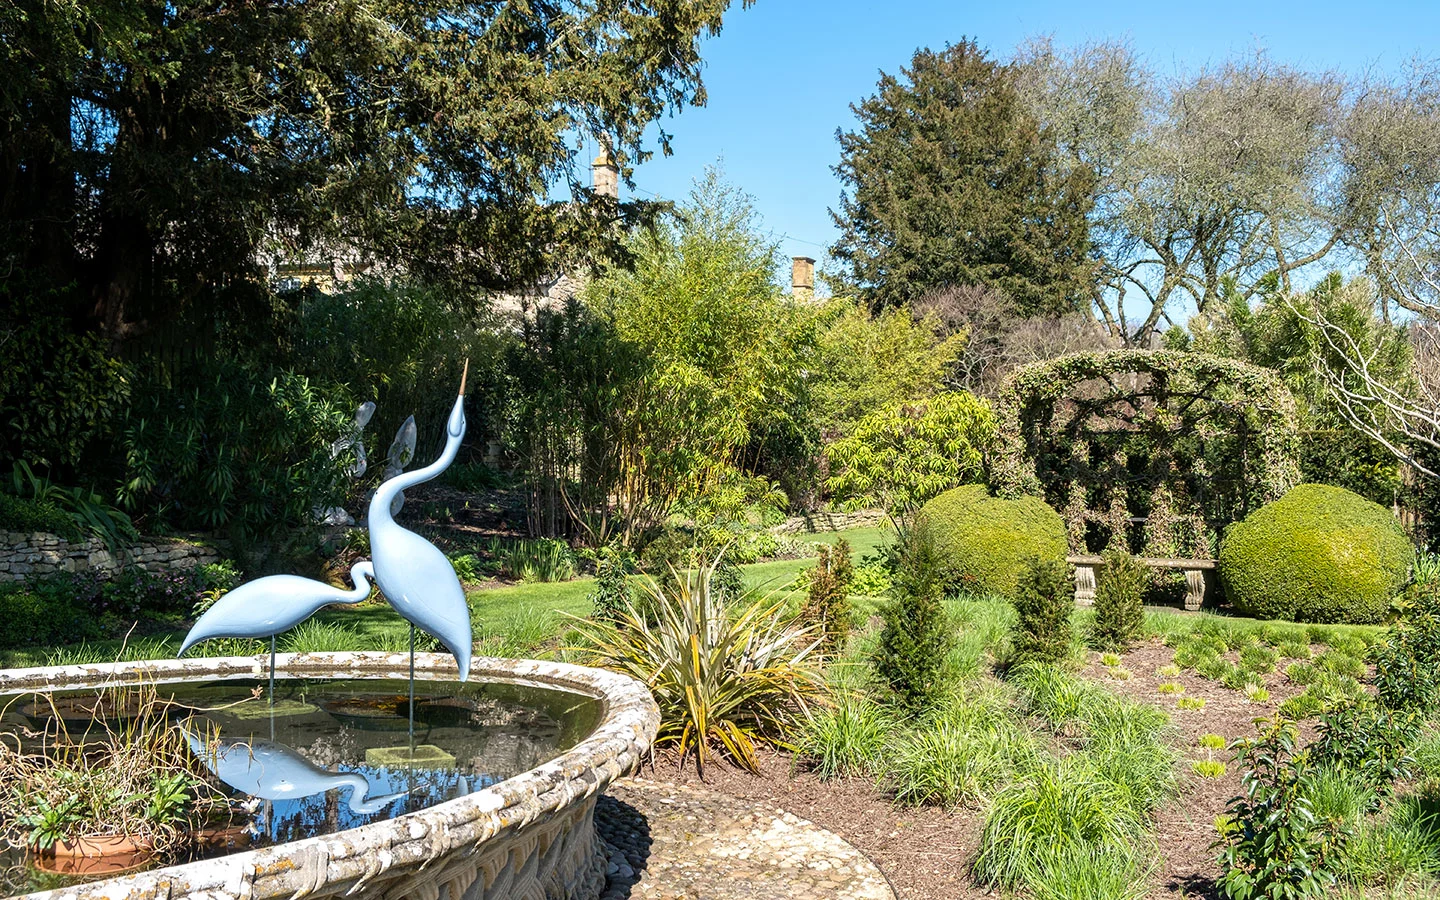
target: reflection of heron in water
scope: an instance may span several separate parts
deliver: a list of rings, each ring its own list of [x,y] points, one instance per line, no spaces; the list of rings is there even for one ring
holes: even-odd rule
[[[445,448],[438,459],[429,466],[399,475],[381,484],[370,500],[367,519],[376,582],[388,601],[412,626],[412,652],[414,627],[433,635],[455,656],[461,681],[467,681],[473,641],[468,603],[452,564],[440,550],[423,537],[396,524],[391,514],[391,503],[398,492],[437,477],[455,460],[467,425],[463,409],[465,378],[463,374],[459,393],[447,421]]]
[[[209,743],[190,730],[182,729],[193,752],[225,784],[250,796],[269,801],[295,800],[335,789],[348,787],[352,789],[348,802],[350,809],[359,814],[374,814],[405,795],[407,791],[366,798],[371,786],[363,775],[353,772],[329,772],[313,764],[292,748],[275,741],[220,739]]]

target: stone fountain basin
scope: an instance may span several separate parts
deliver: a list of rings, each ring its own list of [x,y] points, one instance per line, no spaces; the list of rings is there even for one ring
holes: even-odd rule
[[[593,900],[603,890],[605,858],[593,828],[596,796],[610,783],[637,770],[659,727],[659,711],[646,687],[634,679],[608,671],[555,662],[477,657],[472,661],[471,678],[558,689],[602,701],[602,715],[597,727],[575,747],[534,769],[468,795],[397,817],[336,833],[24,896],[31,898],[243,898],[241,899],[360,896],[385,900]],[[268,676],[268,655],[0,670],[0,695],[93,688],[143,679],[159,683],[259,679]],[[281,678],[403,679],[409,675],[409,653],[346,652],[278,655],[275,669]],[[457,668],[449,654],[419,653],[414,657],[417,680],[456,680]]]

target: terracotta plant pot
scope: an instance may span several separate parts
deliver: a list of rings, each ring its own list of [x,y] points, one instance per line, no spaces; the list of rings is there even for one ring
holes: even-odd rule
[[[34,865],[47,872],[77,876],[113,875],[145,867],[154,859],[155,854],[152,842],[122,835],[77,837],[74,842],[59,840],[50,849],[34,852]]]

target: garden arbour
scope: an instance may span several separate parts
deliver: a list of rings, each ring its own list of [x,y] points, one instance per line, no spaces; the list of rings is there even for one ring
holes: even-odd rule
[[[1216,536],[1225,525],[1285,493],[1299,481],[1296,404],[1275,372],[1233,360],[1192,352],[1119,350],[1074,354],[1022,367],[1013,372],[997,403],[998,437],[991,467],[995,489],[1003,497],[1038,496],[1062,513],[1075,552],[1125,551],[1152,557],[1213,558]]]

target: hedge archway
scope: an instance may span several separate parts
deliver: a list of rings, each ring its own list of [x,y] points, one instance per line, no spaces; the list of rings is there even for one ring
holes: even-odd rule
[[[1136,349],[1074,354],[1021,367],[1010,376],[997,404],[998,444],[992,463],[992,479],[1001,496],[1038,495],[1060,511],[1066,522],[1071,548],[1079,553],[1115,549],[1149,556],[1213,558],[1220,529],[1267,502],[1279,498],[1299,481],[1297,424],[1293,397],[1274,372],[1234,360],[1196,353]]]

